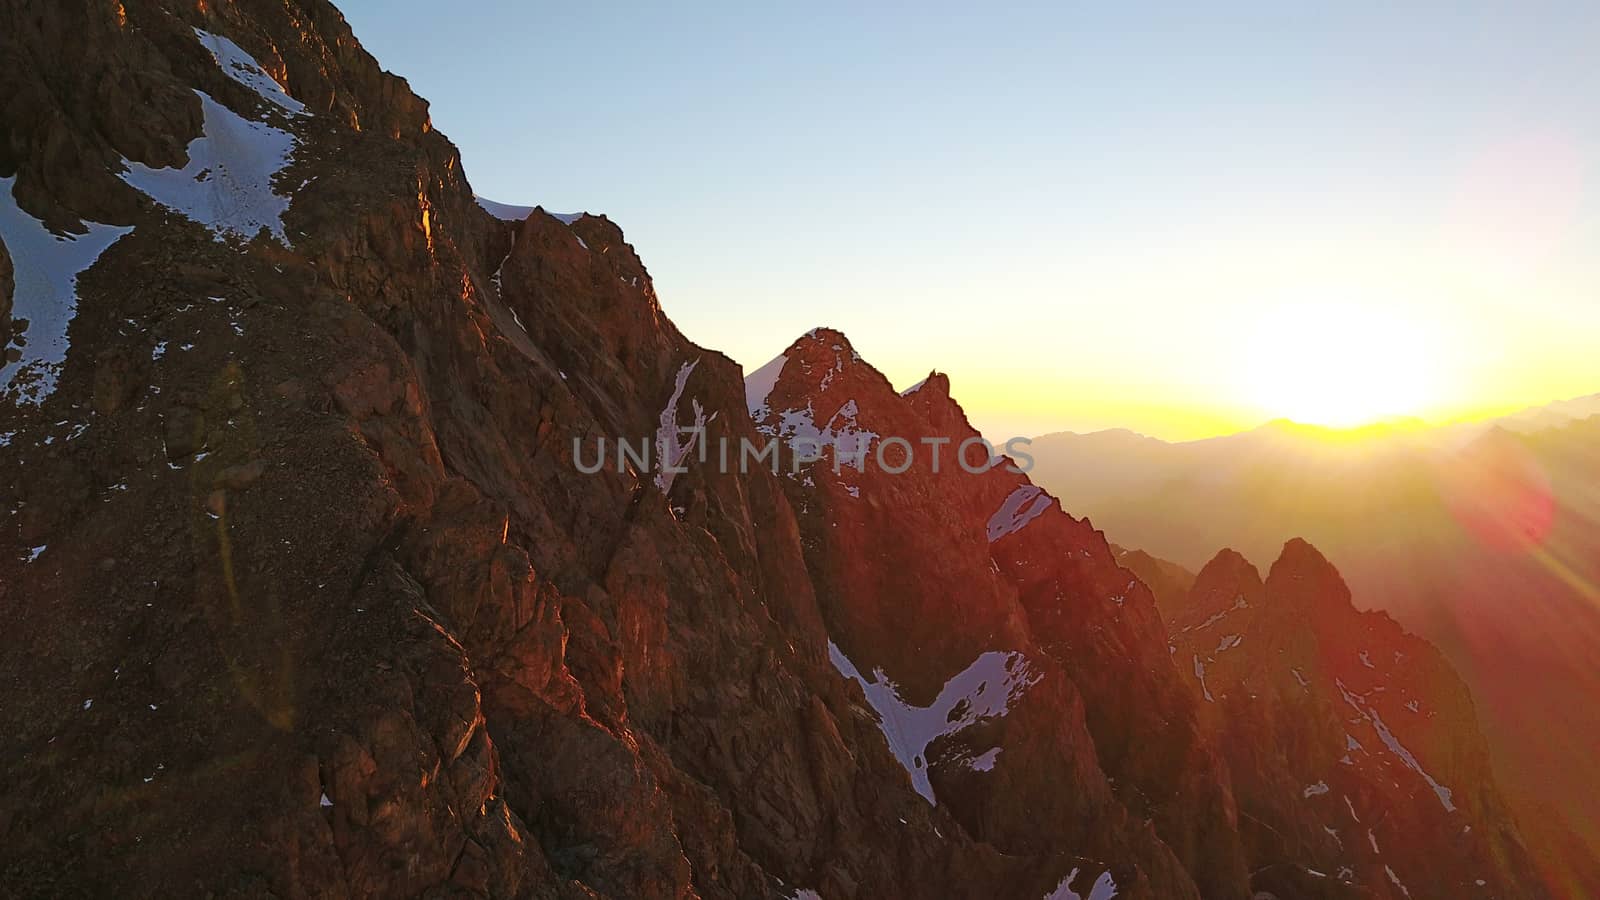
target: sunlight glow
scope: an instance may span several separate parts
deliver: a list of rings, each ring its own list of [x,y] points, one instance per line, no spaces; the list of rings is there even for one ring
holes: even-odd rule
[[[1309,424],[1343,428],[1396,418],[1422,415],[1440,400],[1440,337],[1422,324],[1410,322],[1381,307],[1334,301],[1279,303],[1258,320],[1251,352],[1241,363],[1244,391],[1267,415]]]

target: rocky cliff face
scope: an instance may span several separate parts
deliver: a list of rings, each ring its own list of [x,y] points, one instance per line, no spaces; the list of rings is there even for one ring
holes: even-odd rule
[[[1225,550],[1200,572],[1186,603],[1170,619],[1173,658],[1193,672],[1191,682],[1233,773],[1241,825],[1257,887],[1285,896],[1504,897],[1538,895],[1532,870],[1496,789],[1469,695],[1436,648],[1405,632],[1384,613],[1357,611],[1338,572],[1311,545],[1297,539],[1287,544],[1265,582],[1241,555]]]
[[[885,722],[885,732],[921,793],[951,811],[966,830],[1009,853],[1038,853],[1065,847],[1092,858],[1126,861],[1117,884],[1148,884],[1158,897],[1191,894],[1196,877],[1220,897],[1245,891],[1225,782],[1204,747],[1186,760],[1183,742],[1196,737],[1193,710],[1164,651],[1164,637],[1147,591],[1111,561],[1103,537],[1071,519],[1006,463],[987,468],[991,459],[937,373],[903,397],[856,354],[842,334],[821,328],[803,337],[752,382],[751,406],[761,430],[800,454],[809,440],[821,446],[821,458],[789,473],[786,483],[799,520],[818,600],[840,670],[863,684]],[[967,725],[960,699],[932,732],[919,731],[914,717],[951,703],[952,692],[997,658],[1005,660],[1009,700],[993,715]],[[1170,728],[1174,740],[1157,751],[1126,746],[1126,736],[1147,727]],[[1122,684],[1085,672],[1109,663]],[[1074,630],[1095,636],[1076,644],[1065,635]]]
[[[1012,852],[1040,846],[1086,847],[1093,854],[1139,859],[1158,896],[1179,896],[1193,880],[1209,897],[1245,894],[1245,874],[1236,838],[1231,796],[1218,759],[1200,737],[1194,708],[1165,649],[1165,636],[1149,590],[1115,563],[1102,535],[1066,514],[1008,461],[994,463],[937,372],[902,397],[835,332],[820,329],[802,338],[772,365],[781,367],[770,392],[750,399],[762,429],[796,446],[810,436],[825,446],[821,459],[788,480],[829,632],[855,668],[896,686],[905,702],[922,706],[984,652],[1014,652],[1034,677],[1019,703],[1003,720],[932,746],[923,776],[971,831]],[[1064,783],[1058,773],[1064,759],[1078,776]]]
[[[429,127],[426,105],[361,50],[336,10],[322,1],[78,2],[12,4],[0,11],[0,238],[14,267],[13,329],[0,400],[0,607],[10,624],[0,652],[0,882],[21,895],[651,897],[1247,897],[1258,838],[1237,813],[1229,761],[1167,640],[1150,591],[1117,562],[1101,536],[1002,465],[979,475],[918,460],[903,474],[831,465],[842,435],[966,440],[974,435],[940,375],[903,398],[831,331],[805,336],[761,379],[683,337],[663,313],[643,264],[610,220],[479,205],[450,143]],[[776,465],[712,466],[701,454],[776,436],[789,443]],[[820,459],[796,462],[792,442],[801,431],[827,445]],[[1323,859],[1291,848],[1294,865]]]

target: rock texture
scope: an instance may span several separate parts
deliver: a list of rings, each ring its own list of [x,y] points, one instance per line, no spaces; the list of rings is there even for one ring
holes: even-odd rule
[[[912,703],[924,703],[983,651],[1018,651],[1039,676],[1016,710],[928,761],[933,786],[968,828],[1011,853],[1046,846],[1081,847],[1091,855],[1136,859],[1158,896],[1180,896],[1197,888],[1214,897],[1245,894],[1245,873],[1237,842],[1230,792],[1218,758],[1201,737],[1192,702],[1172,665],[1151,593],[1130,573],[1117,566],[1102,535],[1066,514],[1007,462],[973,475],[989,463],[989,452],[950,396],[948,379],[936,372],[904,398],[856,354],[842,334],[824,329],[806,335],[786,352],[775,386],[758,405],[764,430],[796,444],[816,430],[832,441],[820,460],[788,480],[829,632],[860,671],[879,670]],[[968,761],[999,747],[992,770],[975,773]],[[1057,777],[1063,758],[1081,775],[1065,783]],[[907,461],[904,447],[882,445],[885,436],[898,436],[914,448]],[[852,460],[862,438],[873,448],[866,460]],[[1037,809],[1060,808],[1042,825]]]
[[[701,453],[795,435],[804,408],[879,434],[962,441],[975,436],[940,375],[902,398],[833,331],[802,337],[757,403],[735,363],[686,339],[665,316],[642,262],[609,219],[531,211],[507,221],[478,205],[452,145],[429,126],[426,104],[361,50],[336,10],[322,0],[69,1],[13,3],[0,10],[0,168],[28,225],[65,238],[105,225],[128,229],[74,276],[75,309],[50,389],[0,396],[0,608],[9,626],[0,650],[0,883],[19,895],[566,897],[1246,897],[1265,844],[1234,800],[1240,777],[1168,644],[1153,596],[1094,531],[1002,465],[980,475],[917,464],[900,476],[798,460],[789,444],[772,465],[715,467]],[[1446,762],[1418,749],[1487,831],[1494,790],[1465,744]],[[1411,823],[1415,804],[1375,789],[1357,810]],[[289,147],[264,176],[230,146]],[[1396,862],[1417,897],[1442,864]],[[1320,864],[1324,847],[1274,848],[1286,866]],[[1471,725],[1458,696],[1444,725]]]
[[[1190,682],[1230,764],[1255,888],[1281,896],[1474,897],[1538,896],[1534,872],[1497,790],[1467,690],[1439,652],[1380,612],[1357,612],[1338,572],[1309,543],[1289,541],[1265,582],[1240,554],[1224,550],[1199,573],[1186,603],[1169,621],[1174,659],[1194,672]]]

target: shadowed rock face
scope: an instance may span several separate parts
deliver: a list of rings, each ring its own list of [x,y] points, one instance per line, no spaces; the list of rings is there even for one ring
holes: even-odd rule
[[[1142,550],[1131,550],[1113,545],[1113,552],[1119,564],[1133,572],[1150,588],[1155,597],[1158,609],[1164,620],[1170,620],[1187,602],[1189,593],[1194,584],[1195,575],[1177,564],[1158,558]]]
[[[1286,896],[1539,896],[1532,872],[1495,785],[1467,692],[1435,647],[1405,632],[1383,613],[1357,611],[1338,572],[1308,542],[1289,541],[1264,584],[1255,568],[1236,552],[1224,550],[1200,572],[1185,604],[1169,621],[1175,660],[1193,665],[1192,683],[1231,769],[1255,887]]]
[[[642,262],[605,217],[496,219],[476,203],[453,146],[429,127],[425,104],[360,49],[336,9],[317,1],[16,3],[1,14],[0,121],[0,172],[15,172],[17,205],[44,230],[82,236],[92,224],[129,228],[75,276],[76,311],[52,392],[0,398],[0,610],[7,614],[0,711],[0,880],[22,894],[587,897],[1033,897],[1115,883],[1118,897],[1244,897],[1259,838],[1235,811],[1233,776],[1167,643],[1151,592],[1117,562],[1100,534],[1006,469],[841,473],[825,458],[792,471],[694,464],[696,448],[783,434],[786,411],[854,408],[856,430],[961,441],[974,435],[940,375],[902,398],[833,331],[801,338],[755,417],[737,365],[685,339],[664,315]],[[674,426],[704,423],[685,472],[668,476],[657,457],[580,471],[605,439],[674,447]],[[204,143],[218,124],[293,148],[264,182],[245,179],[243,161]],[[213,160],[199,190],[129,173],[183,168],[199,157]],[[1418,756],[1466,785],[1473,760],[1443,764]],[[1282,854],[1296,865],[1323,858],[1298,846]]]

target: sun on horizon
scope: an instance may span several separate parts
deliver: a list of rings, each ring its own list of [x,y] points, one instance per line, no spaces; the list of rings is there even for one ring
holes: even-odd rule
[[[1382,307],[1330,300],[1280,304],[1257,322],[1258,333],[1248,356],[1238,361],[1242,396],[1272,419],[1287,419],[1304,424],[1346,429],[1387,421],[1433,417],[1444,403],[1445,364],[1449,353],[1438,331]]]

